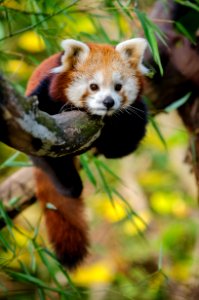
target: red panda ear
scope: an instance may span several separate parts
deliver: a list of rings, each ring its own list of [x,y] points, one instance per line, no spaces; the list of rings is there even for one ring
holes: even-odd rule
[[[66,39],[68,40],[63,40],[61,43],[62,48],[64,49],[64,53],[62,57],[61,58],[61,65],[57,67],[52,70],[53,73],[59,73],[69,70],[73,65],[73,67],[79,64],[84,62],[88,56],[90,50],[88,46],[84,43],[76,40],[70,39]]]
[[[144,65],[143,67],[142,63],[144,52],[147,46],[147,41],[143,38],[135,38],[120,43],[115,47],[116,51],[119,52],[119,53],[124,60],[129,62],[130,63],[132,67],[137,68],[141,71],[141,73],[145,74],[149,71],[148,70]]]

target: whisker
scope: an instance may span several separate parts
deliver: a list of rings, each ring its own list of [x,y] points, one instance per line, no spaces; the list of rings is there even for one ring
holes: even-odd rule
[[[133,113],[141,119],[144,120],[144,118],[137,113],[133,108],[132,106],[129,110],[129,113]],[[128,109],[125,110],[128,111]]]
[[[145,111],[137,108],[138,107],[130,106],[130,108],[134,108],[133,109],[138,111],[144,114],[147,113]]]

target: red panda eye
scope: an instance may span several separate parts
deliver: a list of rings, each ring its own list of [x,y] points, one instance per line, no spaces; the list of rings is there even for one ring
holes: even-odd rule
[[[96,91],[99,90],[99,86],[98,85],[93,83],[94,84],[90,84],[90,88],[92,91]]]
[[[120,83],[114,85],[116,86],[114,87],[115,89],[115,91],[120,91],[122,88],[122,84],[118,84]]]

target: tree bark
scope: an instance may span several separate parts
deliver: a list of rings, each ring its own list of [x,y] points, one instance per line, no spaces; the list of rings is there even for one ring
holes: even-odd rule
[[[38,102],[36,97],[25,97],[19,94],[1,74],[0,79],[0,141],[12,147],[29,155],[40,156],[49,156],[54,157],[61,156],[73,153],[77,153],[87,149],[98,136],[103,125],[102,119],[96,116],[91,116],[81,111],[75,111],[65,112],[52,116],[38,109]]]
[[[178,14],[174,1],[169,0],[167,3],[168,5],[168,9],[164,8],[165,3],[161,2],[156,3],[152,12],[151,17],[165,35],[167,38],[167,45],[164,45],[159,39],[158,42],[160,55],[164,71],[163,77],[161,76],[158,69],[153,60],[151,53],[148,51],[145,58],[147,63],[152,66],[156,71],[154,78],[145,80],[144,93],[152,104],[152,108],[155,113],[162,112],[169,105],[175,102],[190,92],[190,97],[187,102],[178,109],[178,112],[190,134],[190,138],[189,157],[191,157],[188,162],[192,164],[196,179],[197,186],[199,187],[199,40],[197,36],[198,32],[196,32],[196,43],[192,44],[189,40],[176,31],[174,24],[175,19]],[[186,13],[188,14],[190,10],[187,6]]]

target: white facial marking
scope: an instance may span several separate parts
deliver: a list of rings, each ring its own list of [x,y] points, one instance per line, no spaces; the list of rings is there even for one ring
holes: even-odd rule
[[[137,81],[133,78],[128,78],[125,82],[124,86],[123,86],[125,93],[126,96],[128,100],[128,103],[126,103],[126,106],[133,103],[136,99],[138,95],[139,90],[138,87]]]
[[[137,97],[139,91],[138,84],[136,77],[122,77],[122,75],[118,72],[114,72],[112,76],[113,80],[113,81],[116,85],[118,83],[122,84],[122,86],[121,90],[125,95],[128,101],[125,105],[126,106],[133,103],[134,101]],[[132,76],[133,74],[133,69],[132,71]]]
[[[121,98],[112,88],[106,88],[100,87],[100,90],[94,94],[89,96],[88,101],[88,107],[90,111],[94,114],[100,115],[102,116],[107,114],[111,114],[116,110],[120,108]],[[114,101],[114,105],[109,109],[105,106],[103,102],[106,98],[107,97],[111,97]]]
[[[112,78],[113,83],[118,83],[122,82],[122,77],[120,73],[118,72],[113,72],[112,77]]]
[[[106,76],[106,72],[99,71],[94,74],[90,82],[89,80],[89,85],[94,83],[95,84],[99,87],[97,91],[91,91],[89,96],[88,99],[87,104],[89,111],[93,114],[101,115],[102,116],[107,114],[111,114],[116,110],[120,108],[121,102],[121,97],[114,89],[114,81]],[[104,101],[107,97],[111,97],[112,98],[114,102],[113,107],[112,105],[109,109],[104,103]]]
[[[86,92],[88,87],[88,82],[86,78],[84,77],[80,78],[79,78],[72,83],[69,87],[70,88],[67,88],[65,92],[67,97],[71,103],[78,107],[80,107],[84,106],[84,104],[82,100],[82,98]]]
[[[104,82],[104,77],[102,71],[99,71],[95,73],[92,79],[92,81],[96,83],[100,86],[102,86]]]

